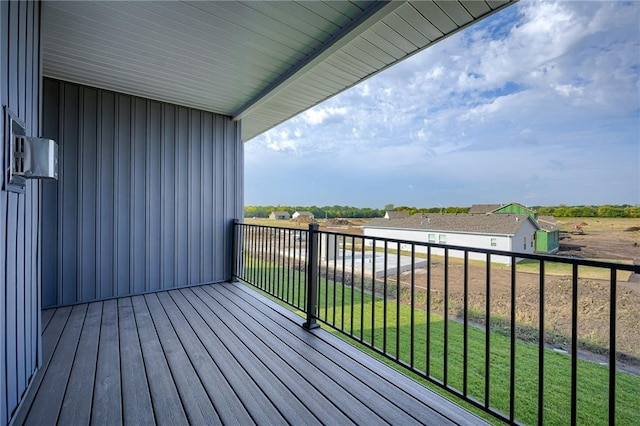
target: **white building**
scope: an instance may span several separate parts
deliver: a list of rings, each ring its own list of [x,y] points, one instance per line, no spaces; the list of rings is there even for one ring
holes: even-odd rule
[[[293,219],[295,219],[299,217],[302,217],[310,219],[314,219],[314,217],[313,213],[306,211],[297,211],[293,213],[292,218]]]
[[[374,219],[363,226],[364,236],[400,240],[431,243],[435,244],[487,249],[533,254],[535,250],[535,232],[540,228],[528,215],[520,214],[480,215],[458,214],[417,214],[407,218],[399,219],[388,219],[380,218]],[[492,255],[491,261],[509,264],[512,259],[507,256]],[[486,260],[486,254],[469,252],[469,259]],[[449,250],[449,255],[453,257],[464,257],[463,252],[458,250]],[[444,255],[444,249],[440,247],[433,247],[430,253],[438,255]],[[426,252],[426,246],[416,246],[416,252]],[[401,250],[411,249],[409,244],[403,244]]]
[[[289,212],[285,211],[274,211],[270,214],[269,218],[273,220],[289,220],[290,216]]]

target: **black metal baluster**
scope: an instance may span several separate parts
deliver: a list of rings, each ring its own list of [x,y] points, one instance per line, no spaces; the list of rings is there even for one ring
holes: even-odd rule
[[[468,267],[469,253],[465,249],[464,253],[463,290],[463,394],[466,398],[468,391]]]
[[[615,425],[616,386],[616,314],[617,292],[617,271],[615,268],[611,268],[610,311],[610,330],[609,359],[609,425]]]
[[[445,247],[444,252],[444,316],[444,324],[443,347],[443,384],[448,387],[448,333],[449,311],[448,296],[449,266],[449,249]]]
[[[350,335],[353,335],[354,307],[354,295],[355,287],[354,283],[355,275],[354,277],[355,263],[355,238],[353,235],[351,238],[351,270],[350,293],[350,297],[351,301],[350,308],[351,312],[350,313]]]
[[[410,329],[410,366],[412,370],[414,368],[415,336],[415,245],[411,243],[411,270],[410,274],[411,296]],[[398,332],[399,335],[399,329]]]
[[[333,234],[333,281],[332,304],[332,325],[336,326],[337,296],[337,282],[338,278],[337,271],[339,247],[338,244],[338,236]]]
[[[342,243],[342,264],[341,287],[341,291],[342,295],[341,300],[341,325],[340,330],[345,331],[344,326],[345,304],[345,270],[346,266],[345,262],[346,262],[345,258],[346,254],[346,241],[344,236],[340,236]]]
[[[293,290],[293,286],[291,282],[292,277],[291,260],[292,253],[291,252],[291,232],[292,232],[289,228],[286,233],[286,266],[287,276],[286,289],[287,287],[286,293],[288,302],[295,306],[294,303]]]
[[[490,355],[491,315],[490,309],[491,309],[490,297],[491,265],[491,255],[487,253],[486,258],[486,295],[485,318],[485,386],[484,405],[487,410],[489,408],[490,400]]]
[[[511,307],[510,330],[510,394],[509,417],[512,422],[515,420],[515,393],[516,351],[516,260],[515,256],[511,256]]]
[[[372,249],[373,247],[372,268],[372,277],[371,300],[371,347],[375,349],[375,319],[376,295],[375,291],[376,275],[376,241],[374,238]]]
[[[362,238],[361,251],[361,264],[360,301],[360,342],[362,342],[364,338],[364,296],[365,266],[365,240],[366,239]]]
[[[572,278],[572,319],[571,348],[571,426],[575,425],[577,421],[577,371],[578,335],[578,265],[573,263]]]
[[[326,237],[323,240],[325,248],[324,252],[325,258],[325,276],[324,283],[325,281],[324,290],[325,295],[324,299],[325,303],[324,308],[325,313],[323,318],[328,322],[329,318],[328,317],[328,304],[329,296],[328,292],[329,286],[329,277],[330,273],[329,264],[329,234],[322,234]]]
[[[396,340],[395,344],[396,348],[395,355],[396,360],[400,360],[400,343],[401,333],[400,318],[401,294],[402,290],[401,283],[401,277],[400,273],[401,267],[400,257],[401,253],[401,245],[399,241],[397,244],[398,251],[398,255],[396,261]]]
[[[316,313],[318,312],[317,303],[317,295],[316,288],[318,285],[318,248],[318,241],[319,237],[318,232],[318,226],[315,222],[309,225],[307,260],[308,269],[307,278],[307,298],[306,309],[307,319],[303,326],[305,328],[309,330],[320,327],[319,326],[316,321]]]
[[[425,372],[428,378],[430,375],[430,369],[431,349],[430,345],[431,339],[431,246],[427,246],[427,259],[426,294],[426,318],[427,316],[426,325],[426,365]]]
[[[252,262],[253,266],[252,277],[252,283],[257,286],[259,286],[258,282],[260,274],[260,268],[258,256],[259,246],[259,239],[257,230],[256,226],[251,226],[252,238],[253,239],[252,244]]]
[[[387,302],[388,268],[387,266],[388,262],[388,243],[385,239],[384,244],[384,266],[383,289],[383,348],[383,352],[387,354]]]
[[[545,338],[544,317],[545,295],[545,265],[544,260],[540,260],[539,279],[539,331],[538,354],[538,424],[542,426],[544,417],[544,348]]]
[[[276,294],[279,299],[284,299],[282,288],[283,286],[283,279],[282,272],[283,270],[281,252],[281,240],[282,242],[281,233],[282,230],[279,227],[276,231],[276,237],[274,255],[274,265]]]
[[[261,257],[261,279],[260,288],[265,291],[268,289],[267,284],[268,283],[267,279],[268,267],[267,269],[268,261],[268,242],[266,236],[266,228],[261,225],[260,230],[262,245],[263,249]]]

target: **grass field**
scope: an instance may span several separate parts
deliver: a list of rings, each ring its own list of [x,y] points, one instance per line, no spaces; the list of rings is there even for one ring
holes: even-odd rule
[[[320,283],[319,315],[321,320],[361,339],[367,344],[405,363],[412,365],[415,370],[441,381],[461,390],[463,386],[463,325],[454,320],[445,320],[442,316],[431,315],[429,322],[424,310],[414,311],[408,306],[374,297],[368,293],[322,278]],[[490,336],[489,371],[485,370],[485,333],[483,329],[468,326],[468,369],[467,384],[468,394],[479,401],[484,401],[485,375],[489,377],[489,405],[504,413],[509,413],[510,375],[510,339],[494,332]],[[544,407],[543,424],[563,425],[570,423],[570,380],[571,362],[569,356],[545,349],[544,376]],[[580,359],[578,363],[577,402],[579,424],[604,424],[608,422],[608,367]],[[537,424],[538,376],[538,346],[516,341],[515,374],[515,414],[517,421],[527,424]],[[244,276],[272,276],[272,292],[281,299],[288,300],[301,292],[299,282],[304,279],[304,273],[295,270],[291,273],[255,259],[246,259]],[[640,424],[639,398],[640,377],[618,371],[616,375],[616,424]],[[408,370],[375,352],[368,350],[377,357],[404,372]],[[435,386],[414,374],[421,381],[431,387]],[[448,339],[443,338],[447,327]],[[344,338],[343,333],[332,331]]]

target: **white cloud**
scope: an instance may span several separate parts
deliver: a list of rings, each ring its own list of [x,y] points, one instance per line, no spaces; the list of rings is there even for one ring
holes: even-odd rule
[[[317,106],[303,113],[303,120],[309,124],[316,125],[321,124],[328,118],[337,116],[342,117],[346,115],[349,110],[345,107],[325,107]]]
[[[366,82],[358,86],[361,96],[365,97],[369,96],[370,92],[369,86]]]
[[[575,86],[570,84],[561,84],[553,86],[554,90],[564,97],[579,96],[584,93],[584,88]]]
[[[295,151],[297,147],[296,141],[292,140],[289,136],[289,132],[286,130],[273,130],[268,132],[265,136],[266,142],[266,146],[270,149],[276,151]]]
[[[451,197],[469,194],[478,197],[468,202],[494,202],[503,187],[515,193],[518,187],[525,188],[532,198],[540,194],[539,203],[572,202],[555,185],[561,177],[594,190],[585,190],[583,197],[613,197],[612,190],[595,195],[596,188],[620,185],[616,198],[622,202],[640,203],[638,112],[640,108],[640,2],[578,1],[522,1],[474,26],[451,37],[287,122],[250,143],[305,166],[304,172],[332,170],[332,176],[324,176],[328,186],[335,176],[355,180],[357,173],[368,176],[381,168],[394,172],[380,181],[378,193],[402,192],[413,175],[451,193]],[[412,197],[424,196],[426,189],[417,185]],[[252,161],[259,149],[247,149],[247,161]],[[432,201],[416,199],[412,205],[425,205]],[[505,184],[504,176],[518,176]],[[362,197],[377,195],[363,190]],[[280,185],[286,191],[287,181]]]

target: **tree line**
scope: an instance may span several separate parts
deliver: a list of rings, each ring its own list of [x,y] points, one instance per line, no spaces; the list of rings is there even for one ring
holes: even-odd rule
[[[406,211],[410,214],[421,213],[465,213],[469,212],[469,207],[443,206],[423,208],[404,206],[395,207],[389,203],[383,209],[369,208],[362,208],[336,205],[332,206],[245,206],[244,212],[245,217],[268,218],[272,211],[286,211],[292,214],[297,211],[310,211],[317,219],[350,218],[366,218],[383,217],[386,211]],[[640,218],[640,207],[629,205],[588,205],[572,206],[561,205],[557,206],[532,206],[532,210],[537,211],[539,215],[561,217],[601,217]]]
[[[328,218],[326,219],[341,218],[372,218],[384,216],[386,210],[367,208],[359,208],[355,207],[334,205],[335,206],[324,206],[320,207],[316,206],[245,206],[244,211],[245,217],[268,218],[271,213],[275,211],[285,211],[291,214],[297,211],[307,211],[312,213],[315,218],[319,219]]]
[[[537,211],[539,215],[546,215],[558,217],[588,217],[631,218],[640,218],[640,207],[629,205],[603,205],[597,206],[593,205],[571,206],[560,205],[551,207],[541,206],[532,207],[533,210]]]

